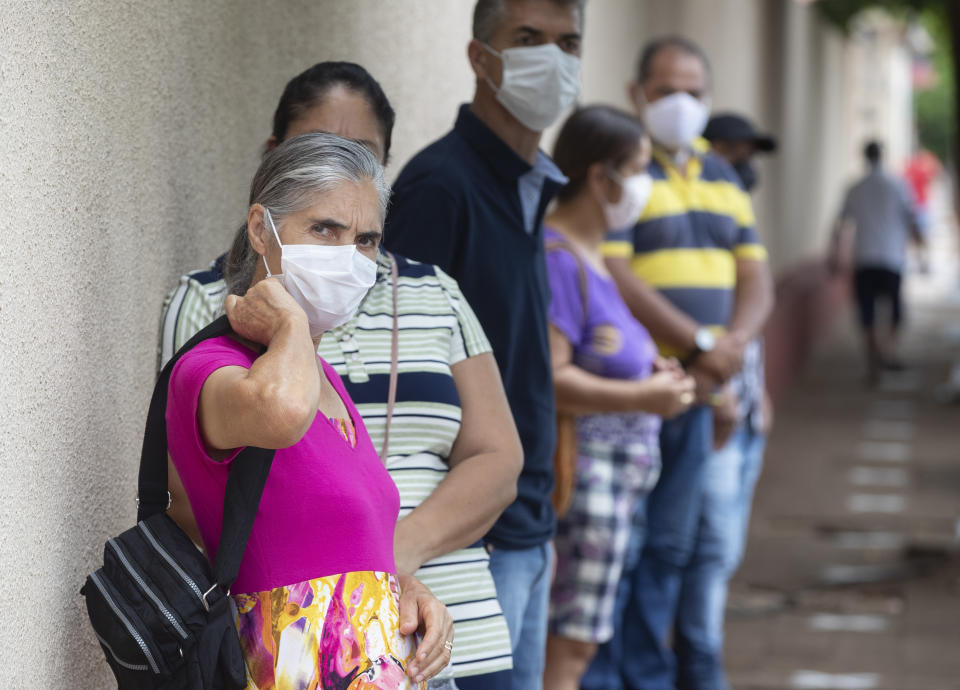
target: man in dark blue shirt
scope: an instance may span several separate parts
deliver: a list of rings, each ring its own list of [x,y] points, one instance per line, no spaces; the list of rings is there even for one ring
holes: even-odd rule
[[[467,52],[477,81],[473,103],[462,106],[452,131],[417,154],[398,176],[385,232],[386,247],[406,256],[437,265],[456,278],[491,341],[524,449],[524,468],[518,483],[518,497],[486,536],[499,598],[510,629],[514,667],[509,688],[539,690],[542,680],[550,573],[550,541],[556,525],[551,502],[556,421],[547,333],[548,290],[542,236],[542,217],[553,195],[566,180],[550,159],[538,149],[542,130],[557,120],[578,96],[583,0],[478,0],[474,13],[473,37]],[[458,679],[459,688],[468,689],[470,679]]]

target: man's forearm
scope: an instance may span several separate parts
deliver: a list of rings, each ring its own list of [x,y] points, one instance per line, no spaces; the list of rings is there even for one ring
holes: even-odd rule
[[[676,307],[656,290],[633,274],[625,260],[608,260],[607,264],[616,281],[621,294],[632,313],[647,329],[656,341],[667,344],[678,350],[685,351],[693,350],[695,346],[695,334],[699,326],[697,322]]]
[[[636,318],[643,323],[657,342],[666,343],[682,351],[692,350],[695,346],[695,336],[699,324],[677,308],[652,287],[636,281],[639,285],[628,300],[628,305]]]
[[[774,300],[773,283],[768,264],[764,261],[746,260],[738,260],[737,265],[737,282],[733,312],[727,331],[742,335],[745,341],[753,340],[760,335],[773,308]]]

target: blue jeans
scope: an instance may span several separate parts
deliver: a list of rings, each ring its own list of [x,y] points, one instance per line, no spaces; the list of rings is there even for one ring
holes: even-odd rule
[[[711,454],[704,472],[703,496],[696,548],[691,561],[684,573],[676,624],[676,643],[678,662],[678,687],[687,690],[729,690],[723,664],[723,626],[728,584],[743,557],[754,488],[761,469],[765,438],[745,424],[737,429],[723,448]]]
[[[634,541],[644,540],[640,557],[625,567],[618,591],[614,638],[600,648],[581,683],[582,690],[675,690],[675,661],[669,638],[675,620],[683,574],[694,552],[702,494],[702,478],[712,442],[712,414],[709,408],[697,407],[663,425],[660,438],[663,467],[659,481],[647,499],[645,520],[638,515],[638,521],[646,524],[645,541],[641,530],[635,530]]]
[[[552,549],[548,543],[529,548],[517,550],[496,548],[491,551],[489,565],[496,587],[498,599],[506,619],[512,645],[513,665],[511,686],[513,690],[541,690],[544,670],[547,632],[547,620],[552,562]]]
[[[511,690],[511,675],[512,671],[506,670],[487,674],[476,675],[456,678],[456,690]]]

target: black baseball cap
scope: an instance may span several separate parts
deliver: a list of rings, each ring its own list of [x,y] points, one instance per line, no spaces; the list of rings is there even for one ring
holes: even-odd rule
[[[722,113],[711,117],[702,136],[709,141],[753,141],[757,151],[764,152],[774,152],[777,148],[777,140],[769,134],[760,134],[749,120],[741,116],[731,113]]]

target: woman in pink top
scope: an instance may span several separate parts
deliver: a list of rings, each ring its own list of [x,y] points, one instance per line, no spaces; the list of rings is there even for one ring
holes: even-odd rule
[[[231,461],[245,445],[277,450],[233,591],[248,674],[248,689],[300,690],[330,688],[399,690],[432,677],[449,662],[453,634],[452,621],[442,604],[412,577],[397,578],[392,546],[399,505],[398,491],[381,463],[360,418],[335,372],[315,354],[322,333],[349,318],[373,282],[388,191],[380,165],[362,145],[333,135],[314,133],[291,138],[265,157],[252,184],[246,229],[251,247],[263,258],[250,283],[226,299],[225,308],[236,336],[207,340],[182,357],[171,374],[167,419],[169,450],[191,505],[207,553],[213,558],[217,552],[225,487]],[[419,630],[423,639],[417,647],[411,634]]]

